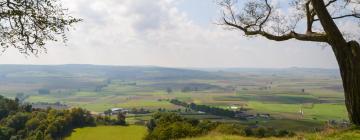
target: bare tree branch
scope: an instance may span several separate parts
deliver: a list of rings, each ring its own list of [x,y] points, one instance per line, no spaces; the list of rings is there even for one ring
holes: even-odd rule
[[[347,17],[359,18],[360,20],[360,14],[356,13],[357,14],[349,14],[335,17],[332,17],[332,19],[336,20],[335,19],[349,18]],[[319,21],[319,19],[315,19],[314,21]]]
[[[269,32],[264,29],[264,25],[276,19],[274,18],[270,18],[273,13],[272,7],[267,0],[262,0],[262,3],[250,2],[246,7],[245,14],[236,15],[233,9],[234,3],[230,0],[225,0],[221,5],[225,8],[226,12],[224,12],[223,24],[234,28],[243,31],[245,35],[249,36],[253,36],[258,35],[265,37],[270,40],[279,41],[284,41],[292,39],[295,39],[303,41],[327,42],[328,42],[326,34],[322,33],[318,33],[312,32],[312,25],[314,21],[314,14],[313,10],[308,7],[307,6],[308,29],[305,34],[296,33],[293,29],[288,31],[283,28],[279,29],[285,31],[277,31],[278,35]],[[275,22],[279,24],[279,22]],[[261,10],[257,9],[260,8]],[[307,3],[310,4],[310,2]]]
[[[284,41],[292,39],[295,39],[303,41],[310,41],[323,42],[327,42],[327,38],[325,35],[321,34],[314,34],[316,33],[310,34],[300,34],[293,31],[290,32],[290,33],[279,36],[268,33],[264,31],[259,30],[255,31],[250,31],[246,29],[245,28],[227,21],[228,20],[224,19],[225,24],[233,27],[239,29],[245,33],[245,35],[250,35],[248,36],[255,35],[260,35],[265,37],[270,40],[279,41]]]
[[[334,3],[338,1],[339,0],[330,0],[325,6],[327,7]]]

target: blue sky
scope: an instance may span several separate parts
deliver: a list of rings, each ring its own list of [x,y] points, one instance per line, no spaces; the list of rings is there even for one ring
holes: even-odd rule
[[[69,9],[70,13],[85,20],[81,23],[76,25],[68,34],[69,41],[66,44],[49,42],[47,46],[47,53],[41,53],[38,57],[21,55],[14,49],[8,49],[5,53],[0,56],[0,64],[88,64],[111,65],[131,65],[140,66],[147,65],[171,67],[236,67],[269,68],[306,67],[333,68],[337,68],[337,64],[330,47],[323,47],[316,43],[293,41],[279,42],[269,41],[263,38],[250,38],[244,37],[240,31],[235,31],[225,30],[223,26],[215,25],[214,22],[219,18],[218,7],[213,0],[159,0],[155,1],[145,0],[94,0],[90,2],[87,0],[62,0],[65,7]]]

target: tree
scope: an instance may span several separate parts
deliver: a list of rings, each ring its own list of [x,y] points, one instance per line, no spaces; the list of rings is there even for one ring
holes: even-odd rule
[[[123,113],[118,113],[117,116],[117,120],[116,124],[121,125],[125,125],[126,123],[126,115]]]
[[[171,94],[172,93],[172,89],[168,87],[166,90],[167,94]]]
[[[109,108],[108,110],[104,111],[104,115],[107,116],[111,116],[112,112]]]
[[[58,0],[4,0],[0,2],[0,44],[4,51],[8,48],[12,47],[18,49],[20,53],[29,54],[37,54],[41,50],[46,50],[44,46],[47,41],[57,41],[60,39],[66,41],[65,31],[66,31],[75,23],[81,21],[81,20],[68,15],[67,10],[62,7]]]
[[[284,41],[293,39],[303,41],[318,42],[330,45],[334,53],[339,65],[344,88],[346,105],[351,122],[359,127],[360,124],[360,44],[352,38],[348,38],[341,32],[337,21],[346,19],[352,21],[354,21],[360,18],[359,0],[291,0],[290,5],[294,12],[288,12],[287,15],[277,9],[271,4],[271,0],[250,0],[238,2],[235,0],[222,0],[218,3],[223,9],[223,16],[221,24],[232,29],[236,29],[241,31],[247,36],[261,36],[274,41]],[[304,33],[296,32],[302,28],[306,29]]]
[[[154,119],[150,119],[146,125],[149,131],[151,132],[155,129],[156,125],[156,124]]]

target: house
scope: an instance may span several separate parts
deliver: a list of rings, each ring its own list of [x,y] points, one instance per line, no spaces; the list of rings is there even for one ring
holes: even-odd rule
[[[201,114],[206,114],[206,113],[202,111],[199,111],[196,113]]]
[[[258,117],[266,119],[269,119],[270,118],[270,114],[257,114],[257,118]]]
[[[234,110],[238,110],[240,108],[238,106],[232,105],[234,106],[230,106],[230,109]]]
[[[111,108],[110,111],[111,109],[111,114],[114,115],[121,113],[125,113],[125,114],[129,112],[128,110],[121,108]]]

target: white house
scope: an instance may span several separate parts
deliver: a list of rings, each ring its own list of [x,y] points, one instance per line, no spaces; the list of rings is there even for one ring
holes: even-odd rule
[[[121,108],[112,108],[110,109],[111,111],[112,116],[113,115],[121,113],[128,113],[129,111],[125,109]]]

